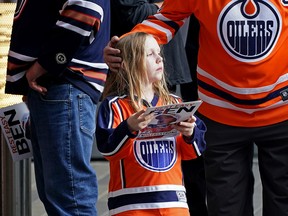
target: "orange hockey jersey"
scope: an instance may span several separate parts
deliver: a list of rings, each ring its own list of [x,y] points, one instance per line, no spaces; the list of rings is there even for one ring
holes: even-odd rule
[[[203,103],[199,109],[200,113],[211,119],[224,124],[248,127],[263,126],[288,120],[288,63],[287,59],[288,53],[288,0],[282,0],[204,0],[165,0],[164,4],[159,13],[135,27],[132,31],[143,31],[156,35],[160,43],[167,43],[175,34],[192,13],[196,16],[200,23],[199,52],[197,69],[199,96]]]
[[[189,214],[188,207],[186,201],[185,189],[183,185],[181,166],[181,160],[188,160],[193,159],[200,155],[205,148],[204,134],[207,130],[204,124],[198,117],[193,135],[193,139],[187,143],[181,135],[176,137],[140,140],[136,138],[137,135],[130,132],[126,121],[128,117],[132,115],[134,111],[127,96],[121,97],[109,97],[103,100],[98,109],[97,120],[97,131],[96,135],[97,141],[97,146],[102,155],[110,161],[110,176],[108,204],[110,215],[130,215],[132,210],[133,215],[137,215],[188,216]],[[162,105],[161,99],[155,96],[151,104],[154,106],[158,106]]]

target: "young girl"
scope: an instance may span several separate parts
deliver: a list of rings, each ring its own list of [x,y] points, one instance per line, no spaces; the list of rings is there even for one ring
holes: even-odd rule
[[[126,35],[116,45],[121,51],[122,65],[117,73],[112,72],[109,76],[104,89],[103,100],[98,110],[97,121],[97,131],[96,135],[98,148],[101,153],[110,163],[110,175],[108,204],[110,215],[130,216],[134,215],[145,216],[189,216],[181,169],[181,160],[188,160],[196,158],[203,152],[206,144],[204,138],[206,127],[200,119],[193,116],[185,122],[181,122],[173,126],[181,133],[177,137],[146,139],[138,139],[137,135],[140,130],[146,127],[153,118],[153,114],[145,115],[145,108],[149,106],[159,106],[182,102],[179,97],[169,94],[164,77],[163,60],[160,54],[160,47],[154,38],[148,34],[140,32]]]

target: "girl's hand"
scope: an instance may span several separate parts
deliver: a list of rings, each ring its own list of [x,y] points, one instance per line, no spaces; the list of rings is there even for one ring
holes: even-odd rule
[[[178,124],[174,124],[173,127],[180,132],[183,136],[190,137],[193,135],[194,128],[196,124],[195,125],[196,118],[193,116],[191,117],[186,121],[184,122],[179,122]]]
[[[152,113],[147,115],[147,114],[144,115],[145,110],[141,110],[141,111],[135,113],[127,119],[127,123],[129,128],[131,132],[138,131],[146,127],[150,123],[154,116],[154,114]]]

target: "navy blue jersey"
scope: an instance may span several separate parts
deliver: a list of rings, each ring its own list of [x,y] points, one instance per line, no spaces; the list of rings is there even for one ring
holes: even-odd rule
[[[110,2],[106,0],[83,0],[79,1],[71,0],[65,1],[61,0],[57,1],[22,0],[18,1],[14,18],[10,49],[8,56],[8,60],[7,79],[5,92],[12,94],[20,94],[25,95],[28,89],[28,85],[25,76],[26,70],[37,60],[42,67],[48,71],[49,76],[56,77],[63,76],[77,87],[90,95],[95,102],[98,102],[101,93],[106,79],[108,68],[103,59],[103,50],[110,38]]]

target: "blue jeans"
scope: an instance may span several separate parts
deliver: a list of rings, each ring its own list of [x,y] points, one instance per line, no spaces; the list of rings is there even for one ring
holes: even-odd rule
[[[41,95],[34,91],[30,90],[28,97],[28,106],[30,111],[31,125],[31,137],[33,149],[36,183],[39,196],[44,205],[48,215],[55,216],[72,216],[76,215],[97,216],[96,204],[98,193],[96,174],[90,163],[95,132],[96,124],[96,106],[88,95],[69,84],[51,85],[46,95]]]

